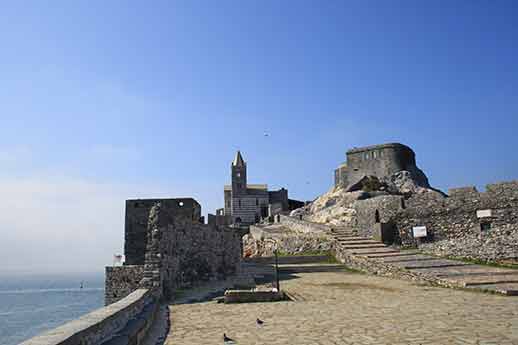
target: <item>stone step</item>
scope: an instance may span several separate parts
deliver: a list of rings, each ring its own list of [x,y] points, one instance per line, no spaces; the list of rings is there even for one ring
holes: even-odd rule
[[[406,256],[415,255],[420,253],[416,251],[392,251],[394,252],[384,253],[378,253],[367,255],[367,257],[371,258],[375,258],[394,257],[400,257],[402,258]]]
[[[484,276],[480,275],[474,276],[464,276],[456,277],[456,279],[446,279],[446,280],[455,282],[460,284],[465,287],[483,285],[501,284],[518,283],[518,275],[493,275],[489,274]]]
[[[382,243],[366,244],[345,244],[341,243],[342,247],[345,249],[355,249],[374,248],[386,248],[387,246]]]
[[[453,278],[458,277],[479,276],[485,276],[489,275],[494,276],[505,275],[503,276],[516,275],[518,278],[518,270],[512,271],[494,271],[488,270],[490,271],[469,272],[461,273],[451,273],[438,271],[436,275],[439,277],[444,278]]]
[[[343,245],[367,245],[380,244],[380,242],[372,240],[339,240],[339,243]]]
[[[392,253],[398,253],[398,252],[391,248],[387,247],[380,247],[378,248],[373,248],[353,249],[348,249],[347,251],[352,254],[361,256],[365,256],[375,254],[385,253],[383,254]]]
[[[466,275],[482,275],[490,273],[493,274],[518,274],[518,270],[503,268],[492,267],[479,265],[463,265],[455,267],[424,268],[420,269],[420,272],[428,274],[435,275],[442,277],[451,277]]]
[[[436,258],[434,257],[424,255],[420,254],[419,254],[414,255],[396,256],[395,256],[380,258],[379,259],[386,263],[404,262],[419,261],[436,260]]]
[[[508,283],[504,284],[499,284],[479,285],[466,287],[472,289],[483,290],[492,292],[496,292],[502,294],[510,296],[518,296],[518,284],[516,283]]]
[[[441,267],[445,267],[464,266],[469,264],[458,261],[436,259],[434,260],[418,261],[398,262],[390,263],[393,265],[401,267],[407,269],[419,269],[428,268]]]
[[[334,236],[335,239],[340,240],[370,240],[372,239],[364,237],[356,236]]]

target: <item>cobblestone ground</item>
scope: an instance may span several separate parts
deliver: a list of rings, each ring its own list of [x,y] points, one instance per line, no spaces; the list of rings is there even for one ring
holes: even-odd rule
[[[211,302],[171,305],[171,329],[166,341],[166,345],[187,344],[223,344],[223,332],[235,340],[237,344],[307,344],[471,344],[518,345],[518,297],[508,297],[458,290],[417,285],[410,282],[347,272],[321,272],[292,273],[281,282],[283,288],[299,298],[293,302],[257,303],[228,305]],[[256,317],[265,321],[262,327],[256,325]]]

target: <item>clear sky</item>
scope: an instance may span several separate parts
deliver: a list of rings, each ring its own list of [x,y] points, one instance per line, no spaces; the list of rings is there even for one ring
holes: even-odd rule
[[[287,187],[292,198],[312,199],[332,187],[333,169],[345,159],[345,151],[351,147],[395,141],[410,145],[416,152],[418,165],[426,172],[433,186],[443,189],[473,184],[481,188],[487,183],[518,178],[518,95],[518,2],[510,1],[200,1],[56,1],[5,1],[0,4],[0,193],[0,258],[4,271],[101,271],[116,252],[122,252],[124,203],[125,198],[194,196],[202,205],[204,214],[224,205],[222,186],[230,180],[230,163],[238,147],[248,162],[249,183],[268,183],[272,188]]]

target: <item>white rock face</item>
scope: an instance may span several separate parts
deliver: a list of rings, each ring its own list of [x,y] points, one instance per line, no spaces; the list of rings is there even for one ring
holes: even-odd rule
[[[315,222],[335,225],[350,226],[355,224],[356,211],[352,206],[355,201],[365,199],[371,198],[382,195],[402,195],[426,193],[440,193],[430,188],[422,186],[427,184],[426,177],[416,177],[416,172],[402,171],[380,180],[373,176],[365,177],[366,185],[360,185],[353,189],[360,189],[348,193],[345,188],[340,186],[331,188],[330,190],[305,207],[292,211],[290,215],[295,216],[303,215],[304,219]],[[373,190],[372,186],[377,186],[377,190]]]

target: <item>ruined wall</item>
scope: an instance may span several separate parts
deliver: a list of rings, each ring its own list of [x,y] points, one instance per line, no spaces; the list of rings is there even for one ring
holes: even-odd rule
[[[231,228],[198,222],[200,209],[199,205],[194,199],[168,199],[154,200],[139,200],[138,213],[131,208],[127,220],[134,224],[126,224],[126,229],[132,232],[131,243],[126,243],[125,248],[131,248],[130,255],[131,262],[140,261],[143,256],[144,260],[140,265],[130,265],[126,264],[122,267],[106,267],[106,304],[112,303],[126,296],[137,287],[157,290],[162,297],[169,298],[176,288],[191,286],[200,282],[215,279],[222,279],[238,273],[241,259],[241,234]],[[141,213],[151,202],[155,202],[149,210],[144,233],[141,234],[144,221]],[[143,243],[135,243],[136,238],[142,238]],[[130,200],[131,205],[136,201]],[[134,236],[137,232],[139,237]],[[183,205],[178,204],[183,201]]]
[[[394,219],[403,244],[414,245],[416,242],[412,235],[412,226],[426,226],[428,234],[427,241],[453,240],[460,243],[463,238],[472,237],[488,238],[502,237],[500,242],[503,247],[499,250],[503,253],[514,251],[518,252],[518,245],[512,241],[506,241],[505,237],[510,235],[514,230],[514,225],[518,224],[518,181],[487,185],[485,192],[480,193],[473,187],[458,188],[450,191],[450,197],[442,198],[429,194],[417,194],[405,201],[407,207],[399,212]],[[491,217],[479,218],[476,213],[481,210],[491,210]],[[487,241],[482,240],[478,242],[466,242],[465,246],[485,246]],[[504,231],[498,230],[508,228]]]
[[[105,268],[105,306],[116,302],[127,296],[138,288],[142,279],[144,276],[144,265],[132,265],[130,266],[119,266],[111,267],[109,266]]]
[[[331,241],[329,236],[321,231],[317,228],[316,231],[302,233],[280,223],[266,226],[250,226],[250,232],[243,237],[243,249],[244,257],[270,257],[274,255],[274,251],[278,250],[281,254],[296,255],[303,253],[310,254],[330,252],[331,248]],[[306,225],[307,229],[312,225]]]
[[[315,234],[319,233],[320,234],[325,234],[331,231],[331,226],[319,223],[310,222],[305,220],[297,219],[293,217],[282,215],[277,215],[276,220],[279,223],[285,225],[289,228],[296,232],[304,234],[306,233]]]
[[[383,195],[363,200],[357,200],[352,204],[352,208],[356,210],[356,223],[354,227],[359,236],[371,237],[375,235],[375,230],[374,225],[377,223],[391,223],[397,213],[401,210],[404,205],[404,200],[403,196],[395,195]]]
[[[199,221],[201,217],[201,207],[197,201],[191,198],[179,198],[175,199],[141,199],[127,200],[125,207],[125,263],[128,265],[143,265],[145,258],[145,252],[147,240],[147,230],[149,213],[151,209],[156,203],[160,203],[163,211],[170,214],[175,214],[177,219],[188,219],[195,222]]]
[[[227,277],[238,273],[240,265],[241,255],[241,236],[235,230],[231,228],[200,224],[191,223],[186,225],[182,228],[175,228],[172,234],[172,244],[171,251],[174,254],[171,259],[171,270],[172,284],[176,287],[186,287],[191,286],[199,282],[214,279],[224,279]]]

